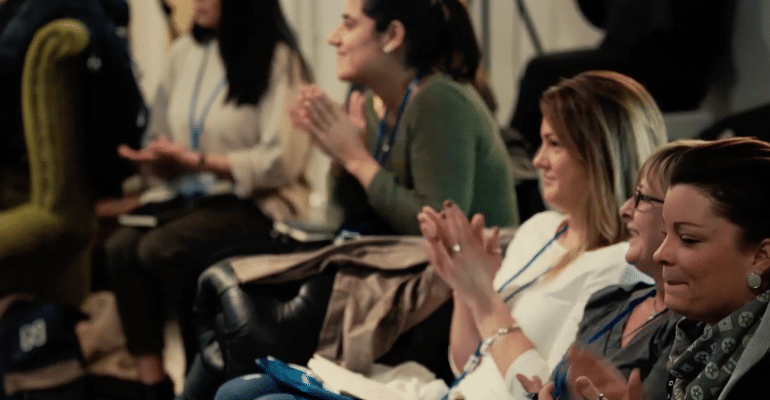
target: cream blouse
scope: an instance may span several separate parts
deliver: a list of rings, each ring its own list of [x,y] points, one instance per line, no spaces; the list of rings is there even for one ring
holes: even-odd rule
[[[283,219],[306,216],[309,207],[308,162],[311,150],[311,139],[303,132],[293,128],[288,117],[288,110],[296,99],[298,87],[302,83],[299,56],[283,43],[277,45],[273,57],[269,87],[258,104],[237,105],[234,101],[225,101],[228,88],[225,77],[225,70],[216,39],[202,45],[188,35],[177,40],[172,46],[166,71],[153,103],[150,123],[145,139],[145,144],[159,135],[167,135],[171,141],[188,147],[192,146],[191,113],[196,121],[202,121],[202,131],[199,137],[199,151],[227,156],[231,166],[232,182],[217,180],[209,188],[208,194],[231,192],[242,198],[252,197],[267,215],[274,219]],[[179,182],[166,181],[155,187],[155,191],[179,192]],[[191,110],[195,96],[195,110]],[[200,75],[200,86],[196,85]]]

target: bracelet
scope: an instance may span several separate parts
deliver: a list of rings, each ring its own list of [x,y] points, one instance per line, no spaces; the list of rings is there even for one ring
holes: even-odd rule
[[[538,397],[539,393],[537,392],[525,392],[524,395],[524,397],[529,399],[532,400],[538,400]]]
[[[500,328],[493,334],[484,340],[481,344],[479,348],[479,354],[485,354],[490,346],[497,340],[502,336],[515,330],[520,328],[518,323],[514,322],[509,326]]]
[[[202,171],[205,165],[206,157],[205,153],[203,152],[199,152],[199,158],[196,168],[198,171]]]

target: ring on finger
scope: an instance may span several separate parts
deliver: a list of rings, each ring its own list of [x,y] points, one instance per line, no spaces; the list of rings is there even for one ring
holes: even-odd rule
[[[597,399],[598,400],[605,400],[605,397],[603,393],[600,393]]]

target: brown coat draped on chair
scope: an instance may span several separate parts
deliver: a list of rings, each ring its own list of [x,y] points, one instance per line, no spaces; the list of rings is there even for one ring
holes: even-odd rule
[[[332,292],[320,335],[318,353],[354,371],[367,373],[376,359],[387,352],[399,336],[426,318],[451,297],[451,290],[428,264],[421,237],[396,237],[381,236],[361,238],[337,245],[328,246],[314,252],[283,255],[250,256],[232,259],[230,263],[240,282],[282,283],[317,274],[332,266],[338,268]]]

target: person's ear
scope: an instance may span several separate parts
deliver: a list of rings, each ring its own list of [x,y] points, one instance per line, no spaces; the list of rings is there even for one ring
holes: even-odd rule
[[[763,239],[757,247],[754,257],[754,261],[752,265],[753,271],[758,274],[762,277],[770,277],[770,238],[765,238],[767,239]]]
[[[388,26],[381,36],[381,43],[383,52],[390,53],[399,48],[405,42],[405,28],[401,21],[393,20]]]

